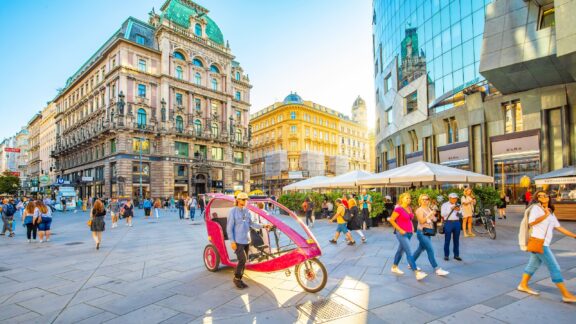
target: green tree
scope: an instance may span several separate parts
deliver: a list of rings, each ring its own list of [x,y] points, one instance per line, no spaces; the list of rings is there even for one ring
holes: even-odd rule
[[[0,193],[9,194],[15,194],[19,191],[20,187],[20,181],[19,177],[15,176],[8,171],[7,171],[0,175]]]

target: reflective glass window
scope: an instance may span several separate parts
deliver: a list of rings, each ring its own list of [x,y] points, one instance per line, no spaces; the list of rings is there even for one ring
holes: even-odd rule
[[[441,32],[442,26],[440,22],[440,15],[441,14],[437,13],[433,16],[432,21],[433,31],[433,35],[437,35]]]
[[[476,11],[473,14],[474,36],[480,35],[483,33],[484,27],[484,18],[485,18],[483,9]]]
[[[453,73],[453,83],[454,87],[457,87],[464,84],[463,75],[463,70],[461,69],[457,70]]]
[[[462,41],[466,41],[472,38],[473,36],[473,32],[472,15],[470,15],[461,20],[461,29]]]
[[[437,57],[441,55],[442,53],[442,40],[440,35],[438,35],[434,37],[433,42],[434,53],[434,57]]]
[[[452,74],[448,74],[448,75],[444,77],[443,81],[444,85],[444,92],[446,92],[450,91],[454,88],[452,78]]]
[[[450,27],[451,24],[450,19],[450,10],[448,6],[445,6],[441,11],[441,18],[442,30],[443,30]],[[447,0],[442,2],[446,2],[447,4]]]
[[[450,51],[447,52],[442,55],[443,65],[443,76],[452,72],[452,56]]]
[[[460,5],[459,1],[453,1],[450,5],[450,13],[451,23],[453,24],[458,21],[459,21],[461,17],[460,14]]]
[[[456,46],[452,51],[452,65],[454,70],[456,70],[462,68],[463,64],[462,51],[462,46]]]
[[[455,46],[460,43],[462,42],[461,37],[461,26],[459,22],[458,22],[451,26],[452,43],[454,47]]]
[[[479,8],[484,8],[484,2],[481,0],[473,0],[472,3],[472,11],[475,11],[481,9]]]
[[[435,72],[434,76],[435,80],[436,80],[440,79],[443,75],[442,61],[442,57],[441,56],[435,59],[434,60]]]
[[[433,58],[434,58],[433,44],[431,40],[424,45],[425,56],[427,57],[427,61],[428,61]]]
[[[472,64],[466,66],[463,71],[464,71],[464,79],[466,82],[470,81],[474,79],[474,65]]]
[[[482,35],[481,35],[474,38],[474,59],[475,61],[479,61],[481,53],[482,45]]]
[[[450,29],[446,29],[446,30],[442,32],[441,37],[442,35],[442,46],[444,50],[445,51],[449,51],[452,47],[451,33]]]
[[[474,0],[461,0],[460,2],[461,12],[461,16],[464,17],[472,13],[472,7],[471,2]],[[475,2],[479,2],[481,1],[477,1]]]
[[[465,42],[462,47],[463,51],[463,65],[468,65],[474,63],[475,59],[474,52],[474,45],[472,40],[468,40],[470,41]]]

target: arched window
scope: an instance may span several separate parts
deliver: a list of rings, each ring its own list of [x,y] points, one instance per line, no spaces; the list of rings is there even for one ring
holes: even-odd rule
[[[137,113],[137,122],[138,128],[143,128],[146,126],[146,122],[147,116],[146,112],[144,109],[140,108]]]
[[[179,79],[183,79],[183,71],[182,67],[178,66],[176,68],[176,78]]]
[[[213,136],[216,137],[218,137],[219,133],[219,128],[217,123],[212,123],[211,131]]]
[[[201,85],[202,79],[201,75],[198,71],[197,73],[196,71],[194,81],[196,85]]]
[[[242,140],[242,131],[239,129],[236,130],[235,138],[237,142],[241,142]]]
[[[200,120],[198,119],[197,118],[194,122],[194,125],[195,131],[197,135],[201,135],[202,131],[202,124]]]
[[[236,79],[236,80],[240,81],[241,77],[241,76],[240,72],[237,71],[235,75]]]
[[[181,116],[177,116],[176,119],[176,130],[181,133],[183,132],[184,126],[183,118]]]
[[[235,94],[235,99],[239,101],[241,100],[241,93],[240,91],[236,91]]]
[[[194,58],[193,61],[193,65],[200,67],[203,67],[203,64],[201,60],[197,58]]]
[[[216,73],[220,73],[220,71],[217,66],[213,65],[210,66],[210,71]]]
[[[174,57],[175,58],[181,60],[185,60],[185,58],[184,56],[181,52],[177,51],[176,51],[173,53]]]
[[[213,90],[215,91],[218,90],[218,82],[214,77],[211,81],[212,89]]]
[[[201,37],[202,35],[202,29],[201,25],[197,23],[196,25],[195,23],[195,35]]]

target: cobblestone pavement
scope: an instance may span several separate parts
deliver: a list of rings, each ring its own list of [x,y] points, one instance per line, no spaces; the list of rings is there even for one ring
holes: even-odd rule
[[[537,272],[532,286],[541,291],[541,297],[532,297],[515,291],[528,255],[518,250],[516,238],[520,214],[511,212],[509,219],[498,223],[498,239],[494,241],[484,237],[462,238],[461,254],[463,262],[439,260],[440,266],[451,272],[446,278],[431,274],[418,283],[408,270],[404,259],[400,266],[407,272],[403,277],[392,274],[390,268],[397,243],[390,228],[374,228],[367,231],[368,243],[350,247],[341,242],[335,246],[327,244],[336,226],[319,219],[313,229],[323,248],[322,261],[330,272],[326,288],[316,295],[303,292],[293,276],[287,277],[283,272],[270,274],[247,272],[248,289],[239,291],[232,286],[232,269],[224,268],[213,274],[204,269],[202,252],[207,240],[205,226],[179,220],[176,213],[164,212],[160,219],[144,220],[139,210],[132,228],[123,225],[111,230],[108,222],[101,249],[96,251],[86,224],[86,213],[59,213],[54,216],[52,241],[47,243],[26,243],[24,229],[19,227],[15,238],[0,237],[0,323],[211,323],[310,323],[314,322],[355,323],[449,323],[453,322],[518,323],[574,323],[576,305],[563,304],[544,267]],[[576,241],[557,234],[553,246],[568,287],[576,292]],[[442,237],[434,237],[433,242],[437,256],[441,256]],[[417,262],[425,272],[432,272],[424,254]],[[576,229],[576,224],[564,222],[565,227]]]

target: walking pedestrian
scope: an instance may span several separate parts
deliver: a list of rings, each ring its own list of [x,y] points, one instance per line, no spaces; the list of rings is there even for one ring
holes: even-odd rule
[[[321,214],[322,216],[320,217],[327,218],[328,216],[328,200],[325,198],[322,203],[321,208],[322,212]]]
[[[227,221],[227,234],[230,241],[231,247],[235,252],[238,262],[235,271],[233,282],[238,289],[243,289],[248,287],[242,280],[247,259],[250,239],[249,233],[251,228],[258,229],[263,227],[267,229],[272,227],[268,224],[263,226],[257,223],[253,222],[246,205],[249,196],[246,193],[242,192],[236,196],[235,207],[231,208]]]
[[[143,203],[143,206],[145,214],[145,219],[148,219],[151,213],[152,204],[151,199],[147,198],[146,198]]]
[[[560,267],[550,247],[555,230],[569,237],[576,238],[576,234],[561,226],[554,213],[554,206],[551,204],[549,195],[544,191],[537,191],[534,195],[534,199],[530,207],[528,221],[531,228],[531,232],[530,236],[541,241],[543,253],[531,252],[520,283],[517,290],[533,295],[539,295],[539,293],[528,286],[529,281],[543,262],[546,265],[550,273],[552,282],[556,284],[562,295],[562,300],[567,303],[576,303],[576,296],[568,291],[564,283]]]
[[[120,211],[120,205],[117,199],[113,197],[108,205],[108,209],[110,213],[112,223],[111,228],[115,228],[118,226],[118,222]]]
[[[444,246],[444,260],[449,261],[449,255],[450,241],[453,240],[453,254],[455,260],[462,261],[459,251],[459,239],[461,228],[461,224],[460,217],[461,219],[460,205],[458,202],[458,194],[454,193],[449,193],[449,200],[442,205],[441,210],[441,215],[443,219],[445,239]]]
[[[157,198],[153,205],[155,217],[158,219],[160,214],[160,211],[162,207],[162,203],[160,199],[158,198]]]
[[[178,210],[179,215],[179,219],[183,219],[184,217],[184,201],[182,197],[183,196],[179,196],[179,198],[176,203],[176,207]]]
[[[366,238],[362,230],[364,222],[363,216],[359,214],[359,211],[355,197],[355,194],[350,194],[348,201],[351,219],[347,223],[347,228],[351,231],[353,231],[360,235],[362,243],[366,243]]]
[[[370,214],[372,207],[372,198],[369,194],[368,196],[366,189],[362,189],[362,194],[360,198],[361,210],[363,222],[365,229],[369,229],[372,225]]]
[[[206,203],[205,198],[205,196],[201,194],[202,195],[198,195],[198,205],[200,212],[200,216],[203,217],[204,215]]]
[[[525,204],[527,206],[529,205],[532,200],[532,195],[531,190],[532,189],[528,188],[524,196]]]
[[[440,276],[445,276],[450,273],[439,267],[435,258],[434,251],[432,246],[431,237],[436,235],[436,230],[434,222],[437,221],[436,213],[430,206],[430,197],[425,194],[421,194],[418,199],[419,207],[415,212],[416,217],[418,221],[417,232],[416,232],[419,245],[417,249],[414,253],[414,261],[416,262],[423,251],[426,251],[430,263],[436,274]]]
[[[5,235],[6,231],[10,232],[9,237],[13,237],[15,236],[13,227],[14,215],[16,212],[16,206],[8,198],[4,198],[0,206],[0,210],[2,214],[3,227],[2,231],[0,235]]]
[[[42,200],[38,200],[36,203],[36,223],[38,228],[38,232],[40,243],[44,242],[44,238],[48,242],[50,241],[52,217],[51,210],[46,206]]]
[[[505,192],[501,192],[500,195],[500,199],[497,206],[498,210],[499,217],[497,218],[502,219],[502,218],[506,219],[506,215],[507,199]]]
[[[79,200],[81,203],[82,211],[86,212],[89,207],[88,208],[89,203],[88,205],[88,201],[85,197],[83,200]],[[91,198],[90,199],[91,201]]]
[[[476,204],[476,199],[474,196],[470,187],[464,189],[463,195],[461,198],[461,205],[463,220],[462,218],[463,223],[463,227],[464,237],[473,237],[477,236],[472,232],[472,217],[474,213],[474,208]]]
[[[175,211],[175,200],[173,196],[171,196],[170,199],[169,203],[170,209],[171,212]]]
[[[190,208],[189,206],[191,201],[189,196],[187,195],[185,195],[184,202],[184,219],[189,219],[190,214]]]
[[[99,250],[102,239],[102,234],[105,230],[105,222],[104,218],[106,214],[106,211],[103,204],[100,200],[96,199],[93,203],[93,207],[90,213],[90,217],[91,221],[90,228],[92,232],[92,236],[95,242],[96,246],[96,250]]]
[[[23,211],[22,216],[22,223],[26,226],[27,232],[27,237],[29,244],[32,240],[32,239],[36,240],[37,234],[36,216],[37,216],[35,203],[31,200],[26,206]]]
[[[60,201],[63,213],[64,212],[66,211],[66,198],[64,197],[62,197]]]
[[[306,197],[304,202],[302,204],[302,209],[305,215],[305,219],[306,223],[307,226],[312,227],[313,224],[312,217],[313,204],[310,198],[311,197]]]
[[[134,214],[134,206],[132,203],[131,199],[128,199],[122,208],[123,212],[123,217],[126,218],[126,225],[130,227],[132,227],[132,221]]]
[[[335,233],[333,239],[329,240],[329,242],[336,245],[340,234],[344,234],[348,241],[347,245],[354,245],[355,241],[348,230],[347,226],[347,222],[343,216],[348,212],[343,204],[341,199],[337,199],[336,202],[337,210],[334,216],[329,220],[333,222],[336,220],[337,224],[337,228]]]
[[[197,207],[197,200],[195,196],[193,195],[190,200],[189,203],[190,203],[189,208],[190,214],[190,218],[193,222],[195,218],[195,215]]]
[[[410,267],[414,272],[417,280],[422,280],[428,275],[419,269],[416,264],[409,243],[414,231],[412,220],[414,215],[410,206],[411,202],[411,197],[409,192],[404,192],[399,197],[399,203],[392,213],[390,220],[391,225],[395,228],[395,234],[399,244],[394,259],[394,263],[391,270],[394,273],[401,275],[405,273],[398,267],[402,257],[402,254],[406,254],[407,261]]]

